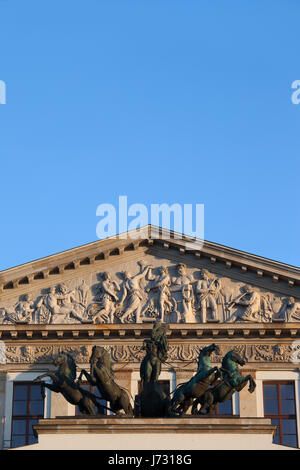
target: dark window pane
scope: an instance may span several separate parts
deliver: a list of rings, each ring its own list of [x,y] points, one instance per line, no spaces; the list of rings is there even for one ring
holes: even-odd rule
[[[14,447],[18,447],[26,445],[26,436],[13,436],[11,446]]]
[[[43,415],[44,411],[44,406],[43,402],[39,401],[34,401],[30,403],[30,414],[33,415]]]
[[[275,419],[271,419],[271,424],[276,425],[277,427],[276,434],[273,440],[274,443],[279,444],[280,442],[279,425],[279,420]]]
[[[29,444],[34,444],[38,442],[38,439],[33,436],[34,435],[29,435],[28,440],[28,444],[31,445]]]
[[[95,387],[93,391],[94,395],[99,398],[101,397],[101,393],[99,392],[98,388]]]
[[[277,393],[277,386],[272,384],[264,384],[264,398],[268,399],[277,399],[278,394]]]
[[[30,400],[34,401],[37,400],[42,400],[41,389],[42,388],[38,385],[31,385],[30,388]]]
[[[32,435],[33,435],[33,430],[32,426],[38,423],[38,422],[37,418],[36,420],[30,420],[29,423],[29,434]]]
[[[14,403],[13,410],[13,414],[16,415],[26,415],[27,413],[27,401],[15,401]]]
[[[297,434],[296,421],[295,419],[282,419],[281,423],[282,429],[282,433],[285,434]]]
[[[26,434],[26,420],[13,420],[13,424],[12,431],[13,435],[22,434]]]
[[[283,439],[282,444],[288,446],[293,447],[297,447],[297,439],[296,435],[283,435]]]
[[[31,443],[37,442],[37,439],[33,435],[32,425],[37,423],[36,417],[42,417],[44,413],[44,401],[40,392],[40,386],[30,383],[14,383],[14,391],[13,398],[14,396],[13,410],[11,447],[18,447],[27,445]],[[20,415],[22,418],[18,419]]]
[[[97,401],[101,404],[100,405],[104,406],[108,406],[107,403],[107,401],[102,399],[101,399]]]
[[[295,414],[295,404],[293,400],[282,400],[281,403],[281,413],[283,414],[287,414],[291,415]]]
[[[15,385],[14,390],[14,400],[27,400],[28,394],[27,396],[28,390],[28,389],[26,385]]]
[[[220,403],[218,405],[218,414],[232,415],[232,401],[231,399],[226,401],[222,403]]]
[[[294,385],[292,384],[280,384],[280,393],[281,399],[294,399]]]
[[[265,414],[270,415],[277,415],[278,413],[278,402],[275,400],[265,400],[264,405],[264,410]]]

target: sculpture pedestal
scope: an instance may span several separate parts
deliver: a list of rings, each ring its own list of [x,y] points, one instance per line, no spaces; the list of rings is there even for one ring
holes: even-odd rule
[[[36,444],[24,447],[19,449],[38,450],[78,449],[87,450],[189,450],[222,450],[235,449],[254,450],[259,449],[280,450],[289,448],[271,443],[275,430],[275,426],[271,424],[270,419],[264,418],[244,418],[219,416],[210,418],[194,416],[188,416],[181,418],[128,418],[119,416],[109,417],[58,417],[51,419],[42,419],[33,427],[40,441]]]

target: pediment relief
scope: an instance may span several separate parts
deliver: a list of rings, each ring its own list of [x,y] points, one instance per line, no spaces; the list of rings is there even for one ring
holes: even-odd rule
[[[140,246],[122,252],[116,247],[112,250],[109,258],[104,258],[100,264],[87,262],[78,270],[72,267],[47,278],[41,278],[36,285],[22,285],[22,294],[18,295],[18,289],[9,295],[0,295],[0,324],[102,324],[151,323],[159,320],[168,323],[191,323],[195,324],[216,323],[248,323],[295,322],[300,321],[300,295],[296,286],[292,289],[274,282],[270,288],[270,280],[261,279],[260,274],[246,273],[233,267],[219,263],[206,257],[187,254],[183,251],[173,250],[168,246],[150,247]]]

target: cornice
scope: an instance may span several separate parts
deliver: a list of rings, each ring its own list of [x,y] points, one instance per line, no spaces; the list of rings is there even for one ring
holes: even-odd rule
[[[207,241],[196,240],[190,237],[165,230],[158,227],[146,226],[138,231],[134,231],[119,235],[115,237],[97,241],[15,267],[0,272],[0,292],[7,293],[13,292],[18,288],[23,289],[29,285],[33,286],[38,285],[43,279],[54,283],[65,273],[86,272],[85,268],[94,264],[99,269],[108,262],[115,263],[118,258],[126,253],[138,253],[142,256],[148,249],[166,251],[171,250],[173,258],[187,262],[194,259],[196,263],[201,258],[211,264],[212,271],[218,272],[225,269],[229,271],[239,270],[243,274],[255,275],[258,280],[264,279],[271,280],[274,284],[274,289],[278,290],[279,285],[289,295],[293,295],[293,286],[300,286],[300,268],[289,265],[228,247]],[[195,242],[195,249],[191,249],[191,242]],[[139,239],[134,238],[138,233]]]
[[[137,340],[149,337],[152,331],[153,324],[110,324],[88,325],[79,324],[73,325],[66,324],[62,325],[0,325],[0,336],[1,340],[17,342],[26,340],[27,342],[31,340],[53,340],[57,341],[62,340],[104,339],[115,340],[119,342],[133,339]],[[216,341],[221,338],[234,339],[242,338],[244,341],[250,338],[267,339],[295,339],[300,337],[300,323],[277,323],[254,324],[235,323],[235,324],[224,324],[213,323],[205,324],[168,324],[167,336],[169,340],[178,339],[185,341],[200,339],[198,340]]]
[[[43,434],[67,434],[90,433],[129,433],[133,434],[140,433],[192,433],[200,434],[204,433],[257,434],[263,434],[268,433],[275,436],[276,426],[271,424],[270,418],[242,418],[212,417],[208,418],[195,416],[190,417],[172,418],[157,418],[153,419],[149,418],[129,418],[118,416],[109,418],[89,417],[57,417],[54,419],[43,419],[33,426],[34,432],[36,436]]]

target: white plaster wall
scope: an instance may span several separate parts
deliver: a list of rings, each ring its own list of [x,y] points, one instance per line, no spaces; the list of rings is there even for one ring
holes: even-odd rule
[[[193,434],[178,434],[174,433],[166,434],[113,434],[90,434],[43,434],[39,436],[39,443],[34,445],[16,449],[15,450],[108,450],[114,451],[119,450],[191,450],[290,450],[290,448],[273,444],[271,434]]]

